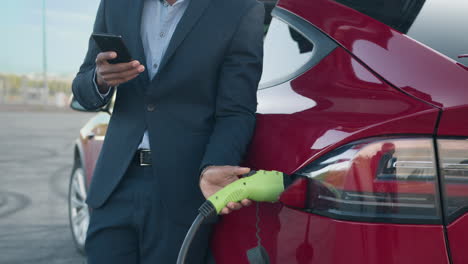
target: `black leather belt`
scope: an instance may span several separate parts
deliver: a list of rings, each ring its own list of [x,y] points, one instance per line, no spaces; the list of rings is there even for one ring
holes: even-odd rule
[[[152,166],[151,151],[147,149],[138,149],[134,156],[133,161],[135,163],[140,166]]]

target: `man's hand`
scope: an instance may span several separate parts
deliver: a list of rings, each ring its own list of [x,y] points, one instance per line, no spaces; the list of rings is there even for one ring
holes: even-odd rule
[[[203,194],[206,198],[208,198],[229,184],[239,179],[239,176],[250,172],[250,169],[248,168],[233,166],[208,166],[203,172],[201,176],[200,183],[200,187]],[[251,205],[252,201],[245,199],[238,203],[232,202],[228,203],[227,207],[222,209],[221,214],[229,214],[233,210],[238,210],[243,207]]]
[[[96,62],[96,81],[99,87],[99,91],[104,94],[108,91],[110,87],[118,85],[124,83],[133,79],[146,69],[144,66],[140,64],[140,62],[136,60],[126,63],[111,64],[107,61],[117,57],[117,54],[114,52],[102,52],[97,55]]]

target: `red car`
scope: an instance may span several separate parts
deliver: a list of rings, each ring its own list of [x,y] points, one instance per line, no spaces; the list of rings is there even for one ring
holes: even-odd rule
[[[212,246],[217,263],[230,264],[250,263],[246,252],[260,244],[266,249],[265,258],[271,263],[384,264],[457,264],[468,263],[468,183],[468,58],[463,58],[468,51],[468,5],[462,0],[280,0],[273,9],[274,1],[265,1],[271,14],[266,20],[264,72],[258,92],[258,120],[255,134],[244,165],[256,169],[274,170],[305,176],[283,193],[279,203],[261,203],[223,217],[213,235]],[[82,249],[89,211],[83,201],[110,115],[101,112],[81,130],[75,153],[75,167],[70,186],[70,210],[72,230],[78,246]]]

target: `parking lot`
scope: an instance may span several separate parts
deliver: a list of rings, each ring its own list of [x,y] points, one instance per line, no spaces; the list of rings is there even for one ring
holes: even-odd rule
[[[72,147],[80,128],[93,114],[70,112],[22,112],[16,111],[10,112],[0,111],[0,264],[41,263],[53,264],[84,263],[84,258],[78,254],[74,247],[68,224],[67,199],[68,180],[72,164]]]

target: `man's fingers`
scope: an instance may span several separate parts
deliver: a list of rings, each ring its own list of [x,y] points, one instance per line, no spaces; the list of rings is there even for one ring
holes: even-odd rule
[[[242,205],[239,203],[229,202],[227,206],[229,209],[234,210],[238,210],[242,208]]]
[[[137,75],[143,71],[144,71],[144,66],[142,65],[138,66],[140,67],[135,68],[131,68],[131,69],[124,72],[118,73],[116,73],[102,74],[103,79],[107,82],[117,79],[124,79],[134,75]]]
[[[241,201],[241,204],[245,207],[250,206],[252,203],[252,201],[248,199],[245,199]]]
[[[232,211],[228,208],[226,207],[221,210],[221,214],[224,215],[228,214]]]
[[[104,80],[107,85],[111,86],[115,86],[133,79],[146,69],[136,60],[128,63],[112,64],[102,64],[97,67],[97,72],[101,79]]]
[[[226,207],[222,209],[221,214],[228,214],[235,210],[238,210],[246,206],[252,205],[250,204],[253,202],[249,201],[251,200],[245,199],[240,202],[242,203],[229,202]]]
[[[233,174],[237,176],[240,175],[246,174],[250,172],[250,168],[244,167],[233,167]]]
[[[138,76],[138,74],[134,74],[134,75],[129,76],[125,78],[115,79],[110,81],[106,81],[106,83],[110,86],[116,86],[126,82],[133,79]]]
[[[98,54],[96,58],[96,64],[100,65],[106,63],[108,62],[106,61],[113,59],[117,57],[117,54],[114,52],[102,52]]]
[[[99,70],[99,74],[103,75],[115,73],[120,73],[128,71],[134,69],[140,69],[144,70],[145,69],[138,66],[141,66],[139,62],[140,61],[134,61],[126,63],[112,64],[110,64],[102,65]]]
[[[231,166],[211,166],[204,170],[200,180],[200,187],[203,194],[207,199],[209,197],[229,184],[238,180],[240,175],[245,174],[250,172],[250,168]],[[241,208],[244,204],[238,203],[230,209],[236,210]],[[245,204],[249,205],[249,201],[244,201]]]

